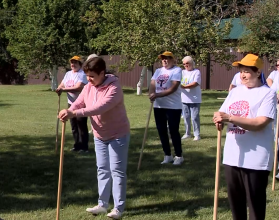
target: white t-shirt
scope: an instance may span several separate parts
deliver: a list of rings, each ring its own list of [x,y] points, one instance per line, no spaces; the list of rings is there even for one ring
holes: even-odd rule
[[[279,75],[278,77],[279,73],[277,70],[275,70],[273,71],[269,74],[268,79],[270,79],[274,81],[277,77],[278,80]]]
[[[72,70],[67,72],[64,77],[62,81],[66,89],[67,88],[74,87],[77,83],[82,82],[80,83],[87,84],[88,82],[86,76],[83,70],[81,69],[77,72],[73,72]],[[67,92],[68,102],[70,104],[72,104],[77,98],[80,93],[81,92]]]
[[[235,74],[231,83],[232,85],[237,86],[241,85],[242,83],[240,76],[240,72],[239,72]]]
[[[172,81],[176,81],[180,82],[181,80],[181,73],[182,71],[180,67],[175,66],[170,69],[166,69],[165,67],[159,68],[156,70],[151,80],[155,80],[156,89],[156,93],[159,93],[170,88],[172,85]],[[177,109],[182,109],[181,96],[181,91],[179,86],[178,89],[173,93],[167,96],[156,98],[154,102],[154,107],[156,108]]]
[[[195,69],[191,71],[186,70],[182,70],[182,78],[181,83],[182,85],[186,85],[190,84],[194,82],[197,82],[199,85],[193,88],[187,89],[187,88],[185,89],[181,88],[181,97],[182,103],[201,103],[201,86],[200,88],[201,82],[201,74],[199,70],[197,69]]]
[[[257,131],[249,131],[242,128],[231,123],[228,123],[223,158],[223,164],[244,168],[256,170],[271,170],[273,162],[273,151],[274,135],[272,129],[272,121],[263,130]],[[255,118],[259,116],[263,116],[274,119],[276,108],[276,95],[274,91],[265,85],[256,88],[248,89],[245,85],[240,85],[231,91],[221,107],[219,111],[224,112],[228,114],[245,118]]]
[[[268,77],[269,80],[270,78],[273,82],[271,87],[269,87],[275,91],[275,92],[279,94],[279,72],[275,70],[273,71],[272,71]]]

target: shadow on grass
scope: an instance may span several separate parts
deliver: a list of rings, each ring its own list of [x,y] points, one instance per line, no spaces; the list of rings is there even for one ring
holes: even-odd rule
[[[0,101],[0,107],[9,107],[15,105],[15,104],[8,103],[6,102]],[[4,101],[8,101],[10,100],[6,100]]]
[[[214,154],[207,154],[193,150],[189,147],[185,153],[185,162],[180,166],[174,166],[170,164],[163,166],[160,163],[163,157],[163,153],[160,144],[154,144],[153,141],[159,141],[156,128],[151,127],[148,131],[149,138],[145,147],[142,163],[140,171],[137,171],[138,160],[144,132],[145,128],[139,128],[131,129],[131,140],[129,153],[128,172],[127,170],[128,179],[127,210],[132,215],[139,215],[143,213],[156,212],[167,212],[171,210],[183,210],[188,209],[188,216],[196,216],[196,211],[201,207],[213,207],[213,195],[207,193],[214,189],[215,167],[215,159]],[[55,137],[21,136],[7,136],[1,139],[0,172],[0,212],[4,213],[26,211],[33,211],[41,209],[56,208],[57,189],[59,170],[59,154],[56,155],[54,151],[55,145]],[[82,155],[68,151],[72,145],[72,136],[68,133],[66,137],[64,161],[62,200],[61,207],[71,204],[86,205],[96,203],[98,198],[97,188],[95,157],[93,149],[90,154]],[[137,206],[129,205],[129,201],[140,199],[140,197],[151,198],[159,202],[156,204],[146,204]],[[221,172],[221,178],[220,186],[224,185],[224,179]],[[220,207],[227,207],[227,203],[223,202]],[[168,202],[163,201],[166,195],[169,197]],[[92,142],[89,148],[92,149]]]

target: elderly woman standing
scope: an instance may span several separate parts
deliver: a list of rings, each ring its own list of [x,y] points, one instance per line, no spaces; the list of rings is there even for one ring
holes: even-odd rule
[[[107,216],[114,219],[120,219],[124,210],[126,202],[126,193],[127,177],[126,172],[128,160],[128,152],[130,136],[130,127],[124,104],[124,95],[119,81],[116,76],[107,73],[105,61],[100,57],[93,57],[84,63],[83,68],[89,82],[85,87],[77,99],[69,109],[62,110],[59,114],[59,118],[64,121],[68,119],[79,117],[90,117],[91,123],[93,130],[97,164],[98,192],[99,194],[98,205],[91,208],[87,208],[86,211],[96,215],[106,213],[109,206],[111,191],[114,199],[114,207]]]
[[[264,220],[266,209],[266,189],[268,182],[268,178],[273,162],[273,140],[272,123],[274,118],[276,105],[276,95],[274,91],[264,84],[264,77],[260,70],[263,68],[263,61],[257,56],[252,54],[248,54],[240,61],[233,63],[233,66],[238,66],[241,74],[242,85],[238,86],[231,91],[218,112],[214,113],[213,120],[218,130],[222,129],[224,123],[228,123],[223,158],[223,163],[225,166],[225,174],[227,185],[228,196],[234,220],[240,220],[247,219],[247,202],[249,209],[249,219],[258,220]]]
[[[182,60],[185,70],[182,71],[181,92],[181,98],[183,106],[182,105],[183,111],[184,121],[186,133],[182,137],[182,139],[186,139],[191,137],[191,121],[192,119],[194,137],[194,141],[200,140],[200,118],[199,114],[200,110],[200,105],[202,100],[201,95],[201,86],[200,88],[201,80],[201,74],[199,70],[195,69],[195,65],[194,61],[191,56],[185,56]]]
[[[166,51],[158,56],[158,58],[161,59],[162,67],[157,69],[154,74],[151,80],[149,91],[149,97],[151,102],[154,102],[154,113],[156,125],[162,145],[163,150],[165,155],[163,160],[160,164],[164,164],[173,162],[173,165],[180,165],[184,160],[182,154],[181,137],[179,131],[182,104],[181,106],[181,94],[179,86],[181,79],[181,68],[176,66],[173,54],[169,51]],[[169,126],[169,132],[171,137],[175,152],[176,155],[173,159],[169,142],[168,130],[167,125]]]
[[[67,92],[68,102],[68,106],[69,108],[76,99],[77,99],[83,88],[88,82],[85,74],[81,67],[82,67],[82,62],[80,56],[75,56],[70,59],[71,70],[66,73],[61,83],[57,88],[56,92],[59,96],[63,92]],[[72,131],[73,137],[75,142],[71,151],[88,152],[88,143],[89,139],[87,123],[87,117],[77,117],[70,120]]]

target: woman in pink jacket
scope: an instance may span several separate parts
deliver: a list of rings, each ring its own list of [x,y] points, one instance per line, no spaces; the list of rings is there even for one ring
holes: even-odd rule
[[[124,104],[124,99],[122,89],[117,77],[111,74],[106,74],[106,63],[101,57],[96,57],[88,60],[84,63],[83,68],[89,82],[84,88],[79,96],[69,109],[62,110],[59,114],[59,118],[63,121],[75,117],[90,117],[94,136],[97,165],[98,179],[98,190],[99,194],[98,205],[85,210],[96,215],[107,212],[111,188],[114,200],[114,207],[107,216],[114,219],[120,219],[125,206],[126,194],[126,183],[127,179],[126,174],[128,150],[130,135],[130,128]]]

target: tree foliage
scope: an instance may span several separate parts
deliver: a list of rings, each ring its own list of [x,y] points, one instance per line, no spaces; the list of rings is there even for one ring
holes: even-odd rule
[[[190,55],[194,57],[196,61],[205,64],[208,60],[208,54],[211,54],[216,62],[223,64],[232,58],[230,54],[226,53],[226,48],[230,45],[223,40],[229,34],[231,26],[229,21],[221,26],[221,19],[232,14],[234,5],[229,5],[225,9],[220,1],[214,0],[206,1],[184,0],[176,1],[178,0],[132,0],[128,1],[122,0],[112,0],[105,2],[100,6],[92,5],[84,18],[88,25],[88,33],[99,33],[98,38],[92,38],[90,43],[94,49],[101,51],[105,49],[112,54],[122,54],[131,65],[138,61],[141,66],[148,66],[154,63],[159,53],[166,50],[172,51],[179,60],[186,55]]]
[[[6,35],[9,40],[9,44],[8,49],[11,53],[13,57],[17,58],[19,61],[18,69],[26,75],[30,73],[40,73],[45,72],[54,66],[64,66],[68,64],[68,59],[73,55],[80,55],[88,52],[88,48],[85,46],[87,39],[86,39],[84,23],[81,22],[80,17],[82,16],[82,12],[88,7],[91,1],[75,0],[20,0],[16,6],[17,13],[11,25],[6,30]]]
[[[279,10],[278,12],[279,4],[279,0],[266,0],[264,1],[256,1],[252,6],[242,18],[243,23],[247,29],[246,34],[242,38],[240,42],[240,48],[242,51],[249,52],[257,53],[261,56],[267,56],[270,61],[274,61],[279,58],[279,40],[278,36],[279,20]]]

